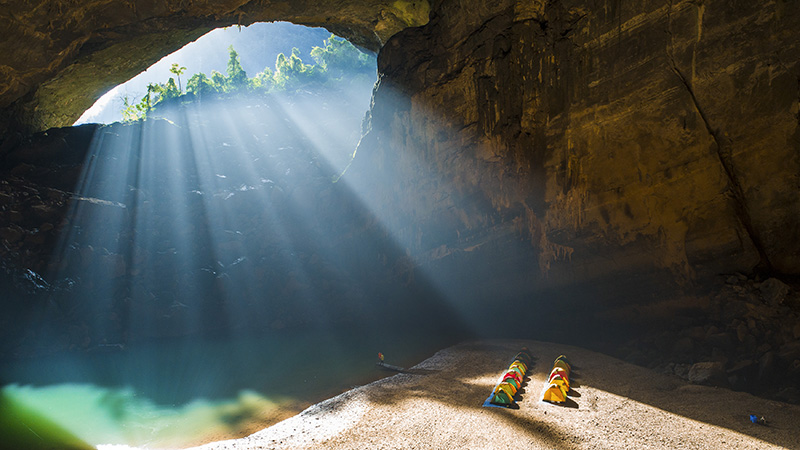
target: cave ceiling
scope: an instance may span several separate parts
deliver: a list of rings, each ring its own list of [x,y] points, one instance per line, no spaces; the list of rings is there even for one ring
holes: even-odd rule
[[[109,89],[133,77],[161,58],[215,28],[233,25],[246,26],[255,22],[287,21],[303,25],[324,27],[364,48],[376,50],[390,37],[406,27],[423,25],[427,22],[430,7],[427,1],[359,0],[315,0],[252,1],[246,0],[204,1],[169,0],[163,1],[90,0],[84,1],[37,1],[11,0],[3,3],[0,14],[0,110],[4,111],[1,130],[40,131],[52,127],[71,125],[93,102]]]

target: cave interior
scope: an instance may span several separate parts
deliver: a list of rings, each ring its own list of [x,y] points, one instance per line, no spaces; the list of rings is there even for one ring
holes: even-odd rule
[[[744,391],[790,403],[800,403],[800,12],[788,1],[476,0],[201,1],[127,2],[9,1],[0,12],[0,255],[3,310],[0,360],[9,361],[122,349],[154,342],[319,331],[352,333],[382,343],[428,335],[436,345],[477,337],[513,337],[575,344],[695,382]],[[297,119],[321,100],[332,106],[314,124],[334,118],[347,103],[340,98],[298,93],[287,103],[247,99],[235,106],[219,104],[208,117],[178,106],[168,120],[123,124],[70,126],[98,97],[166,55],[218,27],[275,21],[322,27],[377,55],[377,77],[351,147],[334,163],[314,152],[333,145],[331,135],[309,133]],[[270,137],[271,165],[242,163],[260,143],[259,132],[287,128],[285,142]],[[343,126],[333,120],[326,133]]]

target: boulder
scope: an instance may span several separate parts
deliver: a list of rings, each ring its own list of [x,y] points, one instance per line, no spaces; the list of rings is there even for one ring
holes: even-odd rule
[[[710,386],[715,386],[726,387],[729,385],[724,367],[720,362],[700,362],[695,364],[689,369],[688,378],[691,383]]]
[[[759,285],[759,290],[764,300],[771,305],[779,305],[783,304],[791,289],[791,288],[776,278],[770,278]]]
[[[17,242],[22,238],[24,234],[22,230],[17,227],[6,227],[4,228],[0,228],[0,239],[12,244]]]

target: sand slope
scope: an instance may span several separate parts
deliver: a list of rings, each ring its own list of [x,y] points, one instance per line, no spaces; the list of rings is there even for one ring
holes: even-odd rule
[[[519,448],[542,449],[741,449],[800,448],[800,407],[717,388],[690,385],[678,378],[659,374],[605,355],[570,346],[533,341],[506,341],[468,342],[443,350],[413,368],[415,374],[398,374],[352,390],[311,407],[300,414],[245,438],[209,444],[198,448],[209,449],[446,449],[459,448],[480,449]],[[521,346],[527,346],[536,359],[529,371],[530,377],[518,409],[485,408],[481,406]],[[574,390],[578,393],[568,407],[539,402],[540,395],[554,359],[563,352],[574,365]],[[748,419],[751,413],[768,419],[768,426],[754,424]]]

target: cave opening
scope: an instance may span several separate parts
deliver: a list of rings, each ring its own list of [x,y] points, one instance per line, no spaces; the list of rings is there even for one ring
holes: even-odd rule
[[[267,68],[273,69],[278,54],[291,55],[293,48],[297,48],[309,64],[315,63],[310,54],[311,50],[317,46],[325,46],[324,42],[332,33],[322,28],[307,27],[286,22],[253,23],[247,27],[231,26],[212,30],[177,50],[163,57],[140,73],[123,83],[116,85],[103,95],[75,121],[74,125],[89,123],[110,124],[124,119],[125,99],[133,103],[138,103],[147,92],[148,84],[165,84],[170,77],[176,77],[175,73],[171,71],[173,63],[185,68],[179,77],[183,80],[183,92],[187,89],[186,83],[193,75],[202,73],[210,77],[215,70],[226,76],[229,50],[232,46],[237,52],[242,69],[252,78]],[[132,59],[140,55],[132,54]]]

